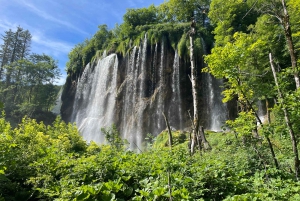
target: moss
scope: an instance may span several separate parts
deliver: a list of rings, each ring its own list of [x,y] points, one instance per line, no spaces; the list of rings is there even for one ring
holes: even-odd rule
[[[159,148],[168,147],[169,145],[169,135],[167,130],[164,130],[157,136],[155,141],[153,145],[154,148]],[[186,142],[189,140],[189,134],[188,132],[184,132],[179,130],[175,131],[172,131],[173,142],[173,146],[174,146],[185,143]]]
[[[203,45],[201,39],[202,38],[196,38],[194,42],[194,53],[197,55],[202,55],[204,54],[204,50]]]
[[[188,58],[188,53],[189,40],[187,40],[187,34],[190,28],[190,23],[160,23],[156,24],[149,24],[137,26],[134,28],[123,25],[117,26],[112,30],[106,30],[107,37],[98,37],[104,35],[97,32],[94,37],[76,46],[69,54],[69,60],[67,64],[67,71],[72,74],[79,74],[87,63],[100,58],[106,49],[107,54],[113,53],[117,53],[125,57],[130,52],[130,48],[134,46],[139,46],[144,39],[146,33],[147,33],[148,45],[152,45],[160,42],[164,40],[174,51],[178,49],[181,58]],[[197,30],[197,34],[195,42],[195,54],[200,55],[204,52],[202,46],[200,37],[205,37],[205,39],[210,35],[206,29],[199,27]]]
[[[122,41],[122,43],[121,41],[116,50],[117,53],[123,54],[121,55],[125,56],[127,47],[126,41]]]
[[[187,35],[185,34],[183,34],[178,44],[178,53],[179,57],[184,58],[182,57],[188,56],[189,52],[188,54],[188,44]]]

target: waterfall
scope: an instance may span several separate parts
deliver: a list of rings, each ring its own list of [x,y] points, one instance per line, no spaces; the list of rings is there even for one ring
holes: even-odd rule
[[[157,42],[155,45],[153,59],[151,71],[151,87],[149,93],[149,94],[153,94],[155,90],[157,80],[156,79],[157,74],[156,76],[156,74],[157,70],[156,72],[157,64],[157,57],[158,51],[157,53],[158,46]]]
[[[203,117],[206,121],[206,129],[214,131],[221,131],[223,126],[225,122],[228,118],[227,104],[222,102],[223,97],[222,92],[221,86],[223,85],[223,81],[219,79],[214,78],[211,74],[205,72],[204,77],[204,81],[205,83],[203,89],[205,99],[206,111],[205,117]],[[204,54],[207,54],[207,48],[205,42],[203,38],[201,38],[202,47]]]
[[[139,46],[132,47],[129,53],[124,57],[114,54],[106,55],[106,53],[96,62],[87,65],[77,82],[75,98],[72,103],[73,108],[69,108],[72,113],[70,118],[72,122],[76,122],[78,128],[85,140],[101,143],[105,143],[105,137],[101,132],[101,128],[109,127],[114,123],[120,132],[120,136],[128,141],[132,150],[138,150],[143,148],[143,143],[147,134],[150,133],[155,136],[165,129],[166,125],[163,117],[162,112],[166,114],[169,120],[170,126],[176,129],[183,129],[190,125],[190,121],[185,118],[182,112],[188,110],[191,106],[192,95],[190,88],[190,81],[188,77],[189,65],[179,58],[177,50],[173,51],[166,39],[148,48],[146,33]],[[226,107],[221,101],[222,98],[220,89],[221,81],[214,79],[210,74],[205,74],[205,81],[207,84],[203,96],[208,98],[203,98],[201,102],[204,110],[205,106],[209,110],[205,116],[207,123],[207,128],[219,131],[227,116]]]
[[[166,41],[162,40],[161,45],[160,59],[160,63],[158,71],[159,75],[159,83],[157,95],[158,95],[157,107],[156,112],[157,122],[156,127],[159,129],[167,128],[166,127],[163,119],[162,112],[164,112],[164,100],[165,82],[165,77],[164,73],[165,69],[164,70],[165,62],[164,64],[165,54],[165,42]]]
[[[121,128],[122,138],[132,141],[134,139],[128,139],[129,137],[132,138],[130,135],[131,133],[131,128],[133,124],[134,126],[134,107],[136,100],[135,96],[136,92],[136,87],[137,69],[135,68],[136,64],[136,62],[135,57],[137,52],[137,48],[136,45],[133,49],[128,62],[126,72],[126,77],[124,82],[125,86],[125,91],[122,104],[123,108],[122,121]],[[138,58],[139,60],[140,51],[138,54]],[[127,103],[132,103],[130,104]]]
[[[147,48],[147,34],[145,34],[144,40],[142,46],[140,47],[141,51],[141,57],[140,62],[138,67],[139,71],[138,81],[139,87],[139,94],[136,106],[136,125],[134,137],[135,139],[135,143],[134,145],[138,147],[140,150],[142,147],[142,142],[144,141],[143,137],[144,129],[144,112],[147,105],[144,99],[145,95],[146,79],[146,68]],[[131,144],[132,146],[132,141]]]
[[[266,105],[264,100],[258,100],[257,103],[258,111],[257,109],[257,114],[259,117],[262,123],[263,122],[264,122],[266,118],[266,116],[267,110]],[[259,126],[259,122],[257,119],[257,123]]]
[[[57,115],[61,114],[60,113],[60,107],[61,109],[62,102],[61,98],[63,90],[63,87],[61,87],[57,96],[57,98],[55,102],[54,106],[51,111],[53,113]]]
[[[207,83],[206,98],[207,96],[207,106],[208,112],[207,110],[208,120],[208,124],[207,129],[214,131],[218,131],[222,130],[221,128],[224,124],[227,119],[227,108],[226,104],[221,101],[223,97],[221,93],[222,91],[220,86],[222,86],[222,80],[218,80],[214,78],[211,74],[205,74],[205,79]]]
[[[177,51],[176,49],[175,53],[173,65],[172,82],[172,91],[171,106],[169,110],[168,114],[170,121],[171,126],[177,129],[183,129],[182,110],[182,103],[180,87],[180,73],[179,56]]]
[[[146,69],[147,47],[147,36],[146,34],[143,43],[140,45],[137,57],[135,61],[136,47],[134,47],[129,60],[129,64],[127,74],[128,79],[126,84],[126,88],[124,96],[122,106],[124,110],[122,117],[121,129],[122,137],[128,140],[130,144],[131,149],[141,149],[142,147],[144,127],[144,112],[146,105],[144,98],[145,97],[146,79]]]
[[[101,128],[104,127],[109,126],[114,123],[113,119],[115,107],[115,102],[117,83],[118,57],[114,54],[111,55],[99,60],[96,66],[93,66],[90,64],[87,65],[82,75],[79,79],[77,84],[77,88],[73,108],[72,121],[76,123],[80,132],[84,139],[88,141],[103,142],[105,141],[103,134],[101,132]]]
[[[136,88],[135,83],[136,83],[135,68],[135,56],[137,51],[137,47],[135,46],[132,51],[127,65],[128,67],[126,70],[126,77],[124,82],[125,86],[125,92],[123,100],[122,105],[123,110],[122,119],[125,120],[121,126],[121,130],[122,136],[124,139],[128,139],[127,138],[130,133],[130,129],[129,128],[133,123],[133,106],[135,102],[135,92]],[[132,102],[132,104],[126,104],[130,102]]]

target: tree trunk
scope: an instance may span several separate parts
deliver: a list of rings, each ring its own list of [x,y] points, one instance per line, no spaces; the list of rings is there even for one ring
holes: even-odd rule
[[[266,103],[267,115],[268,124],[271,124],[271,118],[270,114],[269,103],[268,99],[266,99]]]
[[[282,0],[282,5],[284,13],[283,19],[282,20],[282,24],[284,28],[285,35],[287,42],[288,47],[291,60],[292,67],[294,75],[296,86],[297,89],[300,88],[300,83],[299,74],[297,66],[297,59],[296,55],[293,41],[292,36],[292,32],[291,30],[289,16],[286,5],[285,0]]]
[[[4,65],[6,65],[8,61],[7,57],[8,53],[8,44],[5,44],[4,51],[3,49],[3,54],[1,59],[0,74],[0,80],[2,79],[2,75],[4,70],[4,67],[3,69]]]
[[[172,134],[169,124],[168,120],[163,111],[162,114],[164,118],[168,129],[169,139],[169,145],[170,149],[172,149],[172,145],[173,141],[172,138]]]
[[[266,137],[267,141],[269,146],[272,157],[274,161],[275,166],[278,170],[279,168],[279,164],[276,157],[273,147],[273,146],[269,137],[267,135]],[[255,116],[257,120],[261,127],[263,127],[263,124],[257,113],[253,107],[251,102],[247,99],[245,93],[242,91],[241,91],[246,100],[247,103],[251,110],[254,111]],[[257,131],[257,126],[256,129]]]
[[[298,181],[299,173],[300,173],[299,164],[299,160],[297,144],[296,137],[294,132],[290,121],[289,114],[284,104],[284,97],[279,87],[275,69],[273,62],[272,54],[270,53],[269,52],[269,57],[270,63],[272,70],[274,78],[275,83],[277,87],[280,104],[282,105],[282,108],[284,113],[284,117],[287,127],[288,128],[292,144],[293,151],[294,155],[294,160],[295,176]]]
[[[194,126],[192,139],[191,146],[191,153],[193,154],[195,150],[195,146],[197,141],[199,129],[199,112],[198,107],[199,109],[198,91],[197,72],[197,71],[194,58],[194,42],[195,28],[196,24],[193,18],[191,25],[191,29],[189,33],[190,45],[190,53],[191,73],[192,91],[193,97],[193,101],[194,115],[193,124]],[[204,132],[202,132],[201,135],[201,140],[204,145],[204,148],[208,148],[209,149],[210,147],[205,137]],[[199,148],[201,148],[200,142],[198,142],[199,144]]]
[[[173,200],[172,195],[172,191],[171,178],[170,171],[168,168],[168,174],[167,172],[168,176],[168,183],[169,197],[170,195],[169,200],[170,201],[172,201]]]
[[[28,54],[31,40],[32,37],[28,30],[24,31],[21,35],[22,39],[21,44],[22,42],[22,47],[21,52],[20,59],[24,59],[27,55]]]
[[[272,153],[272,157],[273,155],[275,165],[278,170],[279,168],[279,164],[276,157],[275,158],[275,153],[272,146],[270,139],[267,137],[267,142],[268,140],[269,147],[272,147],[271,151]],[[269,102],[267,98],[266,100],[266,104],[267,116],[267,120],[269,125],[271,124],[271,120],[269,106]]]
[[[210,150],[211,148],[210,144],[209,143],[206,139],[203,126],[200,126],[199,133],[200,131],[200,135],[203,145],[204,149],[206,150]]]
[[[202,149],[200,137],[197,134],[196,139],[197,140],[192,140],[191,134],[190,132],[189,139],[189,145],[190,155],[192,155],[192,146],[194,150],[195,145],[195,141],[197,141],[198,146],[200,154],[200,156],[202,155],[201,150]],[[195,127],[194,123],[191,116],[189,109],[188,112],[191,122],[192,126],[192,133],[194,133]]]
[[[14,69],[13,68],[13,62],[17,60],[18,58],[17,59],[17,54],[19,42],[19,36],[22,30],[22,29],[18,27],[18,29],[15,34],[12,47],[12,52],[10,60],[10,62],[11,67],[8,71],[7,69],[6,80],[6,87],[8,87],[11,83],[11,75]]]
[[[195,28],[193,27],[191,27],[190,34],[189,33],[190,45],[190,54],[191,72],[192,91],[193,99],[193,109],[194,107],[193,116],[194,114],[193,122],[194,126],[192,138],[191,147],[191,151],[192,155],[194,153],[197,139],[197,135],[199,127],[199,123],[198,106],[198,90],[197,83],[198,85],[196,78],[197,80],[197,72],[194,59],[194,42]]]

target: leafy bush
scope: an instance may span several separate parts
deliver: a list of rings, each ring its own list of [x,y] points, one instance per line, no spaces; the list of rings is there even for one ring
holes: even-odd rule
[[[178,131],[174,132],[174,145],[171,151],[167,144],[167,132],[159,135],[150,149],[137,153],[124,149],[123,142],[118,136],[118,132],[115,126],[103,129],[107,136],[109,145],[99,145],[93,142],[86,144],[78,133],[76,127],[70,124],[65,124],[58,117],[52,126],[46,126],[42,123],[38,123],[34,120],[24,118],[22,122],[16,129],[12,129],[9,123],[2,117],[0,121],[0,177],[0,199],[11,200],[33,200],[37,199],[50,200],[169,200],[171,196],[173,200],[295,200],[299,199],[300,182],[294,180],[293,173],[289,171],[289,165],[283,166],[278,170],[272,164],[267,145],[264,141],[255,147],[244,144],[242,138],[238,137],[231,133],[221,133],[207,132],[207,138],[214,149],[210,151],[190,157],[186,143],[188,134],[184,134]],[[282,155],[278,155],[281,164],[289,164],[290,157],[285,157],[292,151],[283,149],[288,140],[274,138],[273,142]]]

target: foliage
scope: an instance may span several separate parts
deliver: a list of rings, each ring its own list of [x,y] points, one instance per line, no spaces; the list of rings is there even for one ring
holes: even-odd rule
[[[288,6],[290,15],[290,19],[292,26],[293,39],[295,43],[295,48],[299,55],[300,47],[300,27],[298,26],[299,24],[300,18],[300,14],[299,16],[298,12],[300,8],[300,4],[299,1],[295,0],[290,0],[287,2]],[[298,66],[300,61],[298,55]]]
[[[252,111],[249,112],[240,112],[238,117],[233,121],[232,120],[228,120],[226,123],[232,131],[244,137],[251,137],[252,135],[253,130],[257,129],[256,128],[256,119]]]
[[[214,47],[211,54],[206,56],[205,59],[208,64],[208,67],[202,70],[208,71],[218,78],[224,78],[227,80],[226,84],[226,88],[223,92],[224,96],[224,102],[227,102],[238,96],[239,101],[246,105],[247,100],[251,102],[264,97],[272,97],[272,85],[270,85],[271,75],[269,72],[269,66],[267,55],[263,54],[265,49],[267,46],[265,42],[259,39],[256,39],[255,36],[237,32],[233,37],[234,41],[226,43],[224,47]]]
[[[139,46],[142,39],[144,39],[146,32],[149,43],[154,44],[164,41],[168,43],[175,51],[179,42],[189,30],[191,18],[194,16],[197,23],[197,37],[202,37],[206,39],[208,46],[212,45],[212,36],[210,33],[211,28],[208,22],[207,14],[209,6],[209,1],[203,0],[184,1],[180,0],[171,0],[157,7],[152,5],[147,8],[133,9],[127,9],[127,11],[123,17],[123,23],[119,25],[117,24],[112,30],[108,30],[106,25],[99,26],[99,30],[91,39],[87,39],[82,43],[75,46],[69,54],[69,60],[67,64],[67,71],[71,78],[73,74],[79,75],[83,70],[86,65],[94,59],[100,58],[103,52],[120,54],[124,56],[131,50],[133,46]],[[187,55],[186,52],[182,55],[183,59]]]
[[[156,137],[154,142],[152,146],[154,147],[152,148],[157,148],[168,147],[169,145],[169,135],[167,130],[164,130]],[[177,145],[182,144],[188,142],[189,137],[188,133],[179,131],[173,131],[172,134],[173,141],[173,145]]]
[[[28,30],[24,30],[20,27],[18,27],[16,33],[10,30],[5,32],[3,39],[4,44],[0,48],[0,61],[1,65],[0,72],[0,101],[3,102],[7,116],[14,125],[21,121],[22,117],[25,115],[33,117],[39,120],[43,120],[48,123],[56,119],[50,111],[58,93],[59,87],[55,86],[55,81],[60,75],[57,63],[52,57],[44,54],[36,54],[29,51],[30,47],[31,35]]]
[[[115,124],[114,124],[110,127],[106,128],[102,128],[101,131],[104,135],[107,142],[107,143],[118,150],[120,150],[125,147],[124,146],[126,143],[126,141],[120,138],[120,135]]]
[[[64,123],[58,118],[51,127],[32,120],[24,118],[21,124],[16,129],[12,129],[2,116],[0,123],[1,160],[0,165],[0,193],[5,200],[33,200],[37,199],[50,200],[169,200],[170,195],[175,200],[239,200],[243,199],[270,200],[294,200],[299,198],[300,183],[292,179],[292,174],[284,166],[282,170],[273,169],[264,140],[258,148],[261,158],[251,146],[244,146],[243,141],[231,133],[217,133],[211,132],[206,136],[214,149],[209,152],[204,152],[201,156],[197,154],[190,158],[185,141],[181,136],[185,136],[178,131],[174,132],[175,140],[178,134],[178,144],[173,147],[172,151],[166,146],[153,147],[147,151],[138,154],[121,148],[115,150],[114,145],[98,145],[93,142],[87,145],[78,134],[76,127]],[[285,154],[291,151],[284,148],[288,140],[276,138],[274,142],[278,147],[278,151]],[[104,129],[109,132],[118,132],[113,127]],[[281,161],[289,163],[289,158],[281,158]],[[157,139],[156,144],[165,144],[165,142]],[[168,135],[161,134],[158,138]],[[169,184],[171,189],[171,195],[169,191]]]
[[[299,13],[295,12],[295,8],[299,8],[299,3],[295,1],[229,1],[225,3],[218,0],[214,0],[211,4],[209,16],[212,22],[216,26],[214,30],[216,43],[210,54],[205,59],[208,65],[204,71],[212,73],[216,78],[226,78],[223,101],[238,100],[239,117],[234,120],[228,121],[228,125],[237,135],[248,136],[248,140],[253,141],[249,144],[255,146],[258,139],[262,136],[267,139],[273,158],[275,164],[277,159],[273,147],[272,139],[279,136],[283,137],[290,132],[292,145],[294,151],[293,155],[297,158],[298,153],[297,146],[299,139],[299,135],[293,137],[293,133],[299,133],[299,124],[295,119],[299,118],[298,91],[295,86],[298,74],[295,57],[299,56],[299,52],[292,50],[296,49],[299,43],[297,36],[299,27],[296,22],[299,18]],[[258,121],[258,108],[257,104],[258,100],[263,100],[268,103],[270,99],[274,99],[276,104],[266,105],[268,122],[258,127],[255,122]],[[275,84],[273,75],[270,67],[270,63],[275,66],[276,70],[274,73],[278,79],[278,86],[281,92],[279,93]],[[299,166],[298,159],[295,159],[293,168],[296,173]],[[272,122],[269,115],[273,110],[273,117]],[[285,2],[287,2],[287,11],[285,11]],[[272,61],[268,54],[273,55]],[[289,154],[284,157],[292,157]],[[257,140],[252,137],[256,135]],[[291,30],[288,29],[290,24]],[[289,12],[289,16],[285,13]]]
[[[86,150],[87,145],[78,134],[77,129],[71,125],[67,125],[58,118],[53,124],[53,126],[46,126],[42,123],[38,123],[25,117],[16,129],[12,129],[9,123],[5,121],[4,117],[1,117],[0,122],[0,141],[2,145],[0,149],[1,156],[0,168],[2,172],[0,187],[0,194],[7,200],[26,200],[36,196],[31,184],[28,182],[31,177],[37,177],[37,170],[32,167],[38,160],[49,154],[53,156],[57,154],[60,155],[75,153],[79,153]],[[51,161],[47,161],[44,165],[52,163]]]
[[[232,1],[234,0],[227,1],[225,2],[221,0],[212,0],[210,6],[210,11],[208,15],[211,22],[214,27],[215,27],[213,31],[215,35],[216,46],[222,46],[228,42],[230,42],[234,33],[239,31],[242,32],[246,32],[249,25],[254,24],[258,15],[257,12],[249,12],[249,11],[253,5],[252,2],[240,0]]]
[[[207,15],[209,8],[209,3],[211,3],[207,0],[192,0],[188,1],[182,0],[168,0],[170,1],[165,2],[159,6],[159,14],[164,22],[190,22],[192,18],[201,23],[202,26],[204,26],[207,19]]]
[[[77,77],[87,63],[102,56],[105,51],[109,53],[114,52],[124,55],[143,40],[146,34],[150,45],[165,41],[185,59],[188,54],[188,34],[190,17],[194,16],[197,21],[197,36],[195,42],[195,53],[199,56],[210,52],[210,48],[204,47],[201,38],[212,43],[209,22],[214,26],[215,45],[211,52],[205,59],[208,65],[204,70],[225,81],[224,90],[225,102],[238,100],[238,117],[226,122],[230,131],[221,133],[207,132],[207,138],[213,149],[190,157],[187,144],[189,134],[178,131],[173,132],[174,144],[171,151],[168,147],[168,134],[164,132],[151,141],[146,150],[136,153],[127,149],[126,144],[120,137],[116,126],[102,129],[108,144],[100,145],[94,142],[87,143],[82,140],[75,126],[61,122],[59,118],[50,127],[25,117],[15,130],[5,119],[3,114],[0,120],[0,200],[97,200],[171,200],[215,200],[299,200],[300,183],[294,177],[294,160],[287,127],[284,123],[285,119],[282,109],[287,109],[293,129],[299,143],[300,122],[299,124],[300,107],[299,103],[300,95],[299,89],[295,90],[291,65],[282,26],[272,14],[260,11],[272,5],[265,1],[228,1],[212,0],[208,8],[209,2],[194,0],[189,1],[171,0],[158,7],[152,7],[140,9],[129,9],[124,17],[124,23],[109,31],[106,25],[101,25],[95,35],[81,44],[76,45],[69,55],[67,70],[70,77]],[[31,100],[17,105],[17,111],[29,112],[39,107],[46,108],[45,93],[36,93],[41,86],[44,92],[51,87],[51,79],[55,76],[50,65],[55,68],[54,61],[45,57],[36,55],[36,57],[12,62],[2,68],[10,73],[10,82],[19,81],[1,90],[2,94],[20,87],[24,90],[30,89],[35,94],[16,93],[17,97],[23,96]],[[288,6],[297,56],[299,48],[299,0],[288,0]],[[273,117],[262,125],[257,125],[258,100],[275,102],[267,106],[268,113]],[[280,88],[285,97],[278,97],[270,68],[268,53],[274,54]],[[279,166],[274,165],[274,157],[278,160]],[[22,76],[27,76],[26,82],[21,80]],[[275,0],[277,7],[280,2]],[[39,79],[33,79],[35,74]],[[269,152],[273,146],[273,153]]]
[[[128,9],[124,16],[123,15],[124,24],[127,24],[127,26],[130,26],[133,30],[136,26],[148,24],[153,24],[157,23],[158,19],[157,18],[157,8],[153,5],[152,5],[147,8],[133,9]]]

